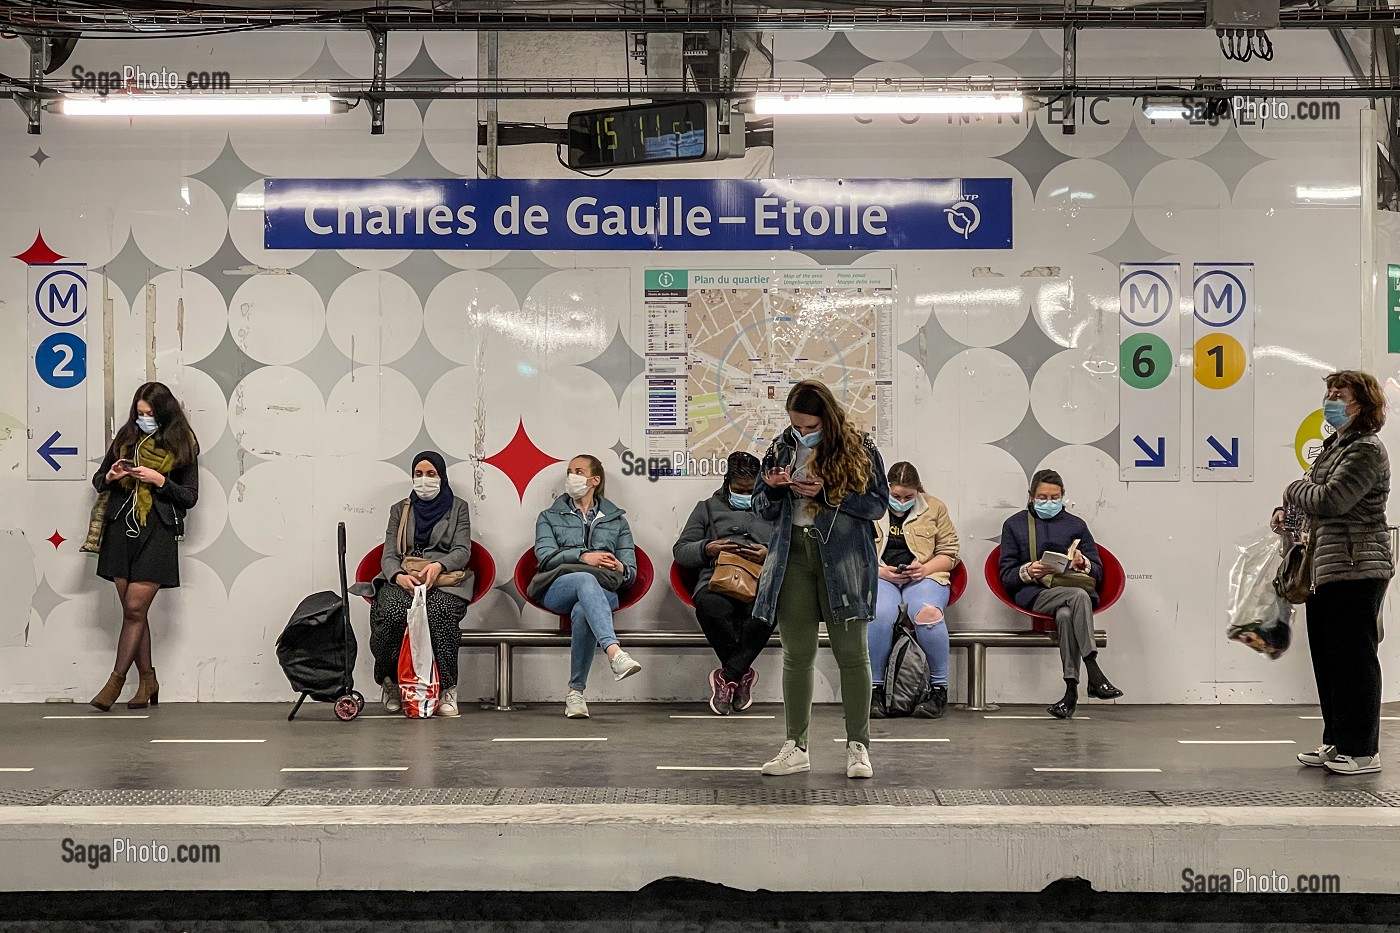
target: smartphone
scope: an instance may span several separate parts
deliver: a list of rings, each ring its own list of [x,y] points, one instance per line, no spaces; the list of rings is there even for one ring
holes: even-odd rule
[[[901,564],[896,567],[897,572],[902,574],[907,572],[909,564]]]
[[[115,464],[121,467],[128,472],[135,469],[136,465],[133,461],[125,459],[118,459]]]

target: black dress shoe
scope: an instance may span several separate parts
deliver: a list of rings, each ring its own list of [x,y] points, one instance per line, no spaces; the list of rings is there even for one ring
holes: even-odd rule
[[[1087,695],[1095,699],[1108,700],[1115,699],[1124,696],[1124,692],[1107,681],[1097,686],[1091,685],[1087,688]]]
[[[1067,703],[1066,701],[1062,700],[1046,710],[1050,715],[1058,719],[1070,719],[1074,714],[1076,707]]]

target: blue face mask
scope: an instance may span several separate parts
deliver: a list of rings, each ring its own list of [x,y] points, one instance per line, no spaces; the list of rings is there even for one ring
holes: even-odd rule
[[[792,430],[799,444],[807,448],[813,448],[817,446],[821,439],[822,433],[820,429],[810,434],[803,435],[794,427]]]
[[[1054,518],[1063,511],[1063,502],[1055,500],[1042,501],[1038,500],[1033,503],[1034,512],[1041,518],[1047,520]]]
[[[906,502],[902,502],[892,497],[889,497],[889,506],[891,510],[900,513],[907,513],[913,506],[916,501],[912,499]]]
[[[750,508],[752,503],[752,494],[742,495],[735,493],[730,493],[729,498],[729,503],[733,509],[746,510]]]
[[[158,429],[158,424],[156,420],[153,416],[138,416],[136,419],[136,426],[147,435],[153,435]]]
[[[1338,400],[1325,400],[1323,408],[1324,418],[1329,425],[1339,431],[1345,428],[1352,419],[1347,415],[1345,410],[1347,406],[1345,402]]]

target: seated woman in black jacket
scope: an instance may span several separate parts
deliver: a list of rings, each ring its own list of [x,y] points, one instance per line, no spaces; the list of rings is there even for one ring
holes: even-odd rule
[[[402,709],[397,677],[400,651],[416,586],[427,585],[427,616],[440,682],[440,700],[434,716],[458,717],[457,693],[460,628],[474,589],[473,572],[466,570],[472,549],[469,502],[454,496],[442,454],[426,450],[413,458],[412,494],[390,508],[380,575],[373,582],[370,647],[375,660],[374,679],[383,686],[383,703],[389,713]],[[402,560],[410,555],[430,561],[417,574],[405,571]],[[465,577],[449,586],[440,585],[441,575],[465,570]]]
[[[1039,470],[1031,480],[1028,508],[1006,519],[1001,534],[1000,579],[1007,592],[1020,607],[1056,619],[1063,674],[1066,685],[1065,696],[1047,710],[1054,718],[1070,719],[1076,710],[1081,658],[1089,678],[1088,696],[1100,699],[1112,699],[1123,696],[1123,692],[1111,684],[1098,665],[1093,632],[1093,610],[1099,602],[1096,590],[1061,584],[1043,558],[1047,551],[1067,554],[1075,541],[1079,542],[1072,566],[1066,569],[1089,575],[1097,586],[1103,582],[1103,568],[1095,542],[1084,520],[1064,510],[1064,482],[1054,470]]]
[[[198,502],[198,442],[181,406],[167,387],[154,381],[137,388],[126,424],[117,432],[92,482],[100,497],[86,550],[98,549],[97,575],[114,583],[124,613],[114,669],[102,690],[89,703],[105,712],[117,701],[132,663],[136,665],[140,679],[138,690],[127,705],[136,710],[159,703],[159,687],[154,670],[148,612],[159,589],[180,587],[177,541],[183,531],[184,514]]]
[[[722,664],[709,675],[710,708],[718,715],[745,710],[752,704],[752,691],[758,676],[751,666],[771,637],[771,626],[751,620],[752,603],[712,591],[709,586],[720,553],[734,553],[761,564],[766,557],[772,530],[771,523],[755,514],[751,505],[752,494],[760,468],[760,461],[750,453],[736,452],[729,455],[724,481],[719,490],[696,505],[673,548],[673,558],[682,566],[699,570],[699,578],[693,596],[698,622]]]

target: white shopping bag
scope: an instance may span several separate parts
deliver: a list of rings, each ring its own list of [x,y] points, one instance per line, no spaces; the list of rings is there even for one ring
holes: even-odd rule
[[[399,657],[398,675],[403,711],[408,718],[430,718],[439,704],[439,676],[433,650],[426,606],[428,587],[416,586],[412,604],[408,612],[407,623]]]

